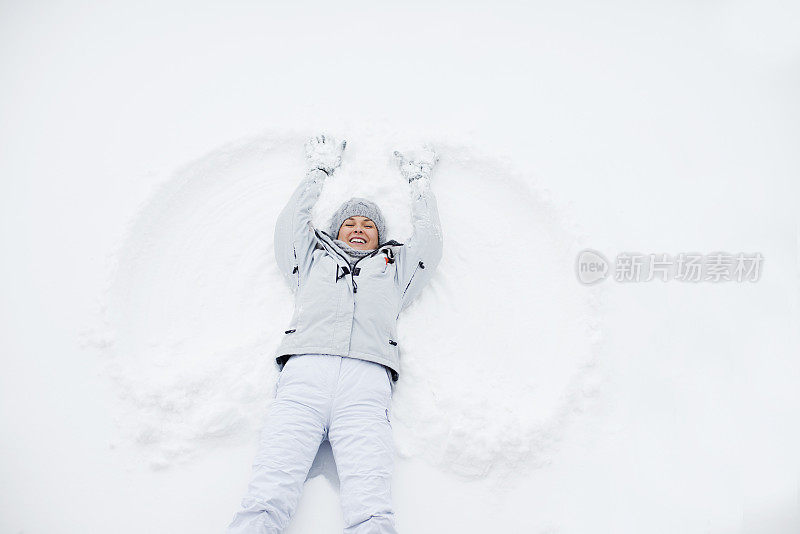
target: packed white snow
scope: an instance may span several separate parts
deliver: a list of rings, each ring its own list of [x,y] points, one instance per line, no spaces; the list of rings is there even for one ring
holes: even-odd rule
[[[485,477],[491,473],[524,475],[526,469],[546,462],[567,418],[596,392],[595,349],[600,340],[600,293],[577,283],[572,266],[580,244],[568,216],[536,188],[532,169],[517,169],[470,146],[430,139],[442,157],[432,177],[445,239],[443,259],[434,278],[419,299],[400,316],[401,370],[393,403],[393,424],[399,457],[419,457],[443,470],[470,477]],[[131,221],[126,239],[120,244],[106,297],[104,323],[88,341],[99,347],[119,396],[118,438],[113,446],[139,449],[155,470],[195,459],[210,448],[254,441],[274,395],[277,372],[273,354],[292,309],[292,297],[274,263],[273,242],[274,221],[304,172],[303,133],[270,132],[221,147],[169,175]],[[354,195],[376,200],[387,219],[389,237],[403,242],[411,232],[408,191],[390,156],[394,149],[414,147],[414,142],[374,128],[349,136],[343,166],[326,183],[313,215],[316,226],[324,228],[337,205]],[[322,446],[309,477],[324,473],[335,483],[336,477],[329,447]]]

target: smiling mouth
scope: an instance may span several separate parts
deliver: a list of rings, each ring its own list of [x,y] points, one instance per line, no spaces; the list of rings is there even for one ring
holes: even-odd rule
[[[366,240],[362,238],[359,237],[355,237],[350,240],[351,243],[366,244]]]

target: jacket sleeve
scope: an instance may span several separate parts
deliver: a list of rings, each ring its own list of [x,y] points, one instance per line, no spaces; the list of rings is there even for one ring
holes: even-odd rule
[[[433,275],[442,257],[443,240],[436,199],[430,187],[428,179],[419,179],[410,184],[411,189],[412,203],[411,207],[413,232],[411,237],[398,252],[397,265],[398,280],[402,294],[401,311],[407,307],[417,296]]]
[[[296,291],[299,286],[301,276],[309,270],[313,252],[316,245],[316,239],[311,221],[311,212],[318,199],[327,174],[321,170],[315,169],[308,172],[296,189],[278,217],[275,228],[274,243],[275,255],[279,270],[284,276],[292,292]]]

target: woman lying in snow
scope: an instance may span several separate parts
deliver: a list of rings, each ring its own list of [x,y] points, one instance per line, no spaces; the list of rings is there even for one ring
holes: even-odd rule
[[[231,534],[277,534],[285,529],[296,509],[306,477],[322,440],[329,439],[339,474],[345,534],[396,533],[390,491],[394,451],[389,413],[394,384],[400,377],[396,322],[400,312],[418,295],[436,269],[442,254],[442,238],[435,198],[430,188],[429,176],[437,158],[431,149],[426,150],[423,157],[410,159],[395,151],[412,196],[413,234],[406,244],[387,239],[387,229],[379,207],[368,199],[352,198],[333,214],[328,232],[312,227],[311,211],[318,198],[325,179],[340,165],[345,143],[321,136],[305,144],[309,171],[278,218],[275,233],[276,260],[296,296],[294,315],[276,355],[280,371],[275,399],[261,434],[249,489],[227,532]]]

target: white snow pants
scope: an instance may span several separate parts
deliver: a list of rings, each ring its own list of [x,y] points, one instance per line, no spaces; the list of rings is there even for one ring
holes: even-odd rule
[[[340,481],[340,496],[346,534],[363,534],[396,533],[390,490],[394,459],[394,447],[389,414],[393,387],[389,371],[380,364],[347,357],[315,354],[290,356],[278,378],[275,401],[271,407],[261,434],[250,483],[241,508],[235,515],[227,530],[227,534],[279,534],[286,528],[298,504],[306,477],[322,441],[327,438],[330,442]]]

